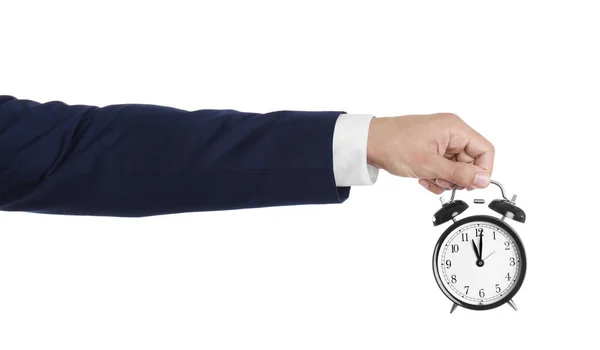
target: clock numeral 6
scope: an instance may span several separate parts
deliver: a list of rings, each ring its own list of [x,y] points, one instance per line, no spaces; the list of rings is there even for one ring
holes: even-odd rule
[[[457,282],[457,279],[455,274],[454,273],[451,277],[451,281],[453,284]]]
[[[501,288],[500,288],[499,284],[495,284],[496,292],[496,293],[500,293],[501,292]]]
[[[483,288],[479,290],[479,295],[481,298],[485,297],[485,293]]]
[[[510,257],[510,266],[515,266],[515,259],[514,257]]]
[[[452,260],[446,260],[445,263],[447,269],[450,269],[452,264],[451,261]]]

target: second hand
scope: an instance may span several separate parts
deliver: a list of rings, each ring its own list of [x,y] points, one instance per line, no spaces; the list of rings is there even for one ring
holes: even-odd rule
[[[489,254],[486,258],[483,259],[484,261],[496,252],[494,250],[493,252]]]

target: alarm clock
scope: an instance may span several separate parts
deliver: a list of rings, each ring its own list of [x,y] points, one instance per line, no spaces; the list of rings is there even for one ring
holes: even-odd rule
[[[501,216],[481,215],[467,216],[457,221],[456,217],[466,211],[469,206],[463,201],[454,199],[457,187],[453,188],[450,200],[446,204],[441,196],[442,207],[433,215],[433,225],[437,226],[452,221],[451,225],[443,232],[435,247],[433,255],[433,272],[437,283],[441,290],[452,302],[451,313],[459,306],[474,310],[487,310],[495,308],[506,303],[516,311],[517,307],[513,299],[523,283],[526,271],[527,262],[524,246],[518,234],[504,219],[508,218],[521,223],[525,222],[525,212],[515,205],[516,195],[509,200],[505,195],[504,189],[499,182],[492,180],[491,183],[499,187],[503,198],[490,201],[488,208]],[[474,204],[485,204],[485,199],[474,199]]]

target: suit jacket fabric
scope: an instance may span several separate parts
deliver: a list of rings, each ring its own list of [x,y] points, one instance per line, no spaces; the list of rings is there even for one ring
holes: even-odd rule
[[[333,170],[332,141],[336,120],[343,111],[278,111],[264,114],[210,109],[187,111],[168,107],[143,104],[127,104],[102,107],[66,104],[56,101],[45,103],[17,99],[11,96],[0,96],[0,210],[72,215],[90,215],[136,217],[183,212],[248,208],[285,205],[339,203],[348,199],[350,187],[336,187]]]

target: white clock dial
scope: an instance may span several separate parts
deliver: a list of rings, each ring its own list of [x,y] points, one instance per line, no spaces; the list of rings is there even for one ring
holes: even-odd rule
[[[504,298],[517,286],[520,279],[522,260],[519,245],[515,242],[515,238],[503,228],[490,222],[484,221],[471,221],[458,226],[447,235],[440,245],[436,260],[438,277],[441,286],[456,299],[464,303],[474,305],[487,305],[495,303]]]

